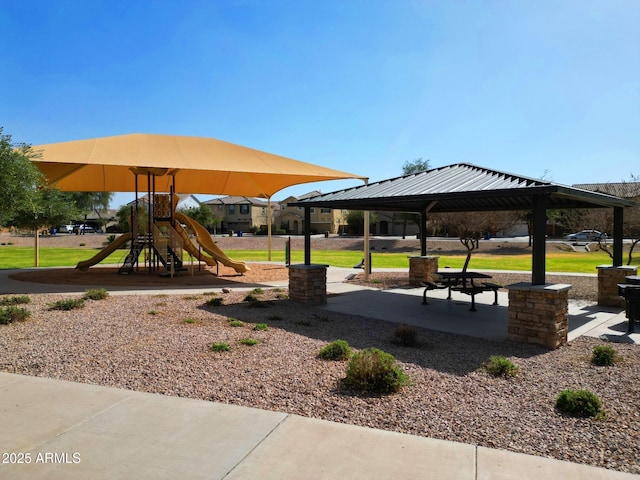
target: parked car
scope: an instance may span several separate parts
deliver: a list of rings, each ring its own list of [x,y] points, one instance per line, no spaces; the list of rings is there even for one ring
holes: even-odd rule
[[[75,225],[73,229],[73,232],[77,234],[94,233],[95,233],[95,229],[92,226],[84,224],[80,224],[82,225]]]
[[[56,227],[57,234],[58,233],[73,233],[73,232],[75,225],[69,224],[65,225],[60,225]]]
[[[581,232],[566,235],[565,239],[569,241],[594,241],[603,240],[607,238],[607,233],[602,233],[596,230],[582,230]]]

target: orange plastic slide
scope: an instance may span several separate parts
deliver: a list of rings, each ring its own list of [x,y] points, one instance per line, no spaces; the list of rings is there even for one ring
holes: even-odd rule
[[[234,269],[237,273],[243,273],[251,269],[244,262],[231,259],[216,245],[208,231],[201,224],[189,217],[179,212],[175,212],[174,217],[177,221],[183,223],[189,227],[194,233],[197,241],[204,251],[210,255],[214,259],[218,261],[224,265]],[[189,253],[196,258],[198,258],[197,250],[195,255],[189,251]]]
[[[92,266],[102,261],[103,260],[131,239],[131,233],[128,232],[121,235],[90,259],[78,262],[75,268],[82,271],[86,271]]]

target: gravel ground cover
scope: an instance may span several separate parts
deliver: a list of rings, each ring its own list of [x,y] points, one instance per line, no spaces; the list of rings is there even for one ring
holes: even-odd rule
[[[249,406],[328,420],[443,439],[549,457],[640,474],[640,349],[636,345],[614,344],[623,360],[612,367],[595,367],[589,362],[593,346],[603,343],[597,339],[580,338],[552,352],[537,346],[489,341],[417,328],[419,341],[418,347],[402,347],[392,340],[398,324],[301,307],[286,299],[286,290],[268,290],[256,296],[262,301],[244,302],[246,292],[217,293],[224,303],[218,307],[206,304],[215,295],[113,295],[102,301],[88,301],[83,309],[68,311],[50,311],[51,302],[74,295],[31,295],[30,320],[0,326],[0,370],[16,373]],[[395,395],[369,396],[350,391],[342,384],[347,363],[321,360],[315,356],[321,347],[340,337],[356,349],[377,347],[395,355],[412,382]],[[578,419],[559,413],[554,407],[557,394],[566,388],[591,390],[602,399],[607,415],[606,420]],[[505,355],[520,368],[515,378],[493,378],[481,368],[491,355]],[[210,344],[225,342],[230,351],[213,352]],[[259,340],[253,347],[239,343],[245,337]],[[269,330],[253,330],[257,323],[267,323]],[[243,323],[232,327],[231,318]]]

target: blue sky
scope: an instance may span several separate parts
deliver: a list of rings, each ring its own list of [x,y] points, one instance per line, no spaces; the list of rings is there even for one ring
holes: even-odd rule
[[[17,141],[38,144],[131,133],[155,133],[212,137],[380,180],[401,175],[403,162],[428,158],[432,167],[462,162],[566,184],[629,180],[631,174],[640,175],[640,0],[498,0],[492,1],[326,0],[322,1],[290,0],[155,0],[0,0],[1,87],[0,126]],[[317,189],[326,192],[361,184],[352,180],[290,187],[274,196],[279,199]],[[128,200],[132,195],[116,195],[116,205]]]

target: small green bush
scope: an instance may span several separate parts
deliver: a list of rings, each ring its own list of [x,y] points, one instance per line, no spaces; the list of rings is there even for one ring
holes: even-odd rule
[[[351,349],[348,343],[344,340],[339,339],[331,342],[319,350],[318,357],[327,360],[344,360],[348,359],[351,355]]]
[[[216,352],[220,352],[229,351],[230,349],[229,345],[228,344],[224,342],[219,342],[221,343],[212,343],[210,349]]]
[[[605,414],[602,408],[602,401],[593,393],[586,390],[568,390],[561,391],[556,400],[556,408],[561,411],[574,416],[581,417],[585,417],[604,418]]]
[[[412,347],[418,345],[417,332],[414,327],[407,325],[400,325],[395,329],[394,334],[394,338],[396,342],[404,346]]]
[[[258,340],[251,338],[243,338],[245,339],[241,339],[240,342],[241,344],[249,346],[253,346],[259,343]]]
[[[157,315],[160,313],[156,310],[150,310],[148,313],[148,314],[153,315]]]
[[[347,386],[357,390],[376,393],[393,393],[399,391],[401,387],[409,384],[409,377],[402,371],[393,355],[382,351],[376,348],[368,348],[352,355],[347,367],[345,383]]]
[[[0,324],[9,324],[14,322],[23,321],[27,320],[30,316],[30,313],[27,309],[13,305],[10,305],[5,307],[0,307]]]
[[[248,302],[255,302],[259,301],[258,297],[254,294],[252,293],[248,293],[250,294],[247,294],[243,300],[243,301]]]
[[[520,368],[513,364],[510,360],[503,356],[493,356],[484,364],[484,368],[487,372],[496,377],[502,376],[507,377],[512,377],[516,376]]]
[[[256,295],[260,295],[264,293],[264,290],[261,288],[254,288],[252,291],[252,293]]]
[[[83,299],[88,300],[100,300],[108,298],[109,294],[107,290],[103,288],[98,288],[96,289],[90,289],[86,290],[83,296]]]
[[[4,297],[0,297],[0,306],[7,306],[12,305],[27,304],[31,302],[30,296],[26,295],[15,295],[17,296]]]
[[[49,304],[49,310],[59,310],[66,311],[76,309],[84,308],[85,304],[84,299],[79,298],[77,299],[66,299],[57,301]]]
[[[229,325],[233,327],[240,327],[244,325],[245,324],[241,321],[231,318],[229,318]]]
[[[617,351],[611,346],[607,345],[596,345],[593,349],[591,360],[591,363],[597,366],[613,366],[619,358]]]
[[[205,304],[209,306],[221,306],[223,303],[223,299],[220,297],[211,297],[205,301]]]
[[[268,325],[264,323],[258,323],[260,324],[256,324],[253,329],[257,331],[264,331],[268,330]]]
[[[186,318],[183,322],[183,323],[188,324],[192,324],[196,322],[196,320],[192,318]]]

